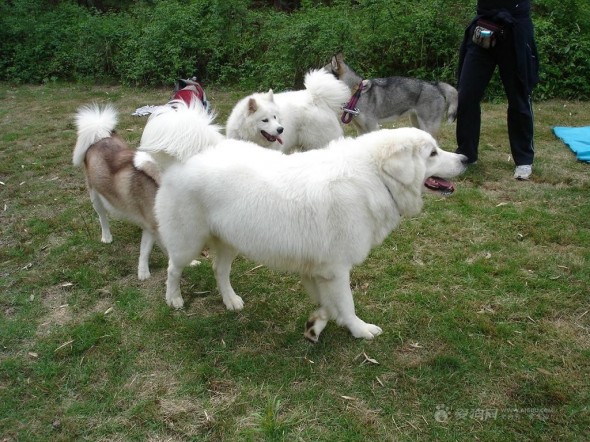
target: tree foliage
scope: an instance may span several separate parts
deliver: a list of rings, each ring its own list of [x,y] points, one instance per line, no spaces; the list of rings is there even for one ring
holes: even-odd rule
[[[465,28],[474,14],[474,0],[302,0],[298,1],[280,0],[81,0],[12,0],[0,3],[0,79],[15,82],[39,82],[55,80],[114,81],[135,85],[171,85],[176,78],[196,75],[204,81],[222,85],[236,85],[261,90],[268,87],[278,89],[299,87],[306,70],[323,66],[335,52],[342,51],[351,65],[364,77],[399,75],[442,80],[454,84],[459,45]],[[536,90],[538,97],[590,98],[590,3],[586,0],[536,0],[533,11],[538,49],[541,57],[542,80]]]

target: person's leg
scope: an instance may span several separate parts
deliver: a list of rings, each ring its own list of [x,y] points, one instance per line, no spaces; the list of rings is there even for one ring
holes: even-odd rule
[[[457,152],[466,155],[470,164],[478,160],[478,149],[480,133],[481,117],[480,103],[486,88],[493,74],[496,64],[495,57],[490,50],[481,48],[469,40],[467,44],[467,48],[458,83],[458,103],[456,133],[457,145]]]
[[[516,61],[516,54],[512,43],[512,39],[509,34],[502,44],[501,50],[498,61],[500,76],[508,99],[507,122],[511,152],[516,166],[532,165],[534,158],[534,124],[532,103],[531,98],[525,86],[518,76]]]

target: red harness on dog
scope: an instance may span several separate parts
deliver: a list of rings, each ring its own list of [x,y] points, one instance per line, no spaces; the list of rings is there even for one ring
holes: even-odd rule
[[[187,85],[187,86],[179,90],[172,96],[172,100],[180,100],[184,101],[189,106],[193,100],[198,99],[205,107],[204,96],[204,92],[200,84],[196,83],[196,84]]]

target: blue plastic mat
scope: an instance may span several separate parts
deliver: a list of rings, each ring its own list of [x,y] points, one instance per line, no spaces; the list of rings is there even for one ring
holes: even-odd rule
[[[584,127],[554,127],[553,132],[557,138],[561,139],[577,156],[577,159],[581,161],[590,162],[590,126]]]

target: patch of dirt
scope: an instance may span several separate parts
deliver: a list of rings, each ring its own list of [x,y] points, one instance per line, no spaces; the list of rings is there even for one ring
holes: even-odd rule
[[[561,343],[562,342],[569,340],[575,343],[580,348],[590,348],[590,327],[588,323],[590,319],[590,313],[586,312],[586,313],[583,312],[570,320],[559,318],[547,322],[551,328],[552,328],[559,334]]]
[[[47,336],[50,332],[52,328],[62,326],[68,324],[72,319],[72,313],[70,307],[67,303],[68,293],[68,287],[65,283],[57,286],[49,287],[42,295],[41,301],[43,305],[47,310],[47,313],[40,321],[37,331],[37,336]]]
[[[75,318],[71,308],[68,302],[68,291],[71,286],[68,282],[56,286],[50,287],[44,291],[41,297],[41,301],[47,312],[44,317],[40,319],[36,334],[41,337],[49,335],[52,329],[66,325],[71,323]],[[97,298],[95,305],[82,315],[82,317],[97,313],[105,313],[112,306],[113,302],[110,297]],[[79,316],[75,317],[79,320]]]

